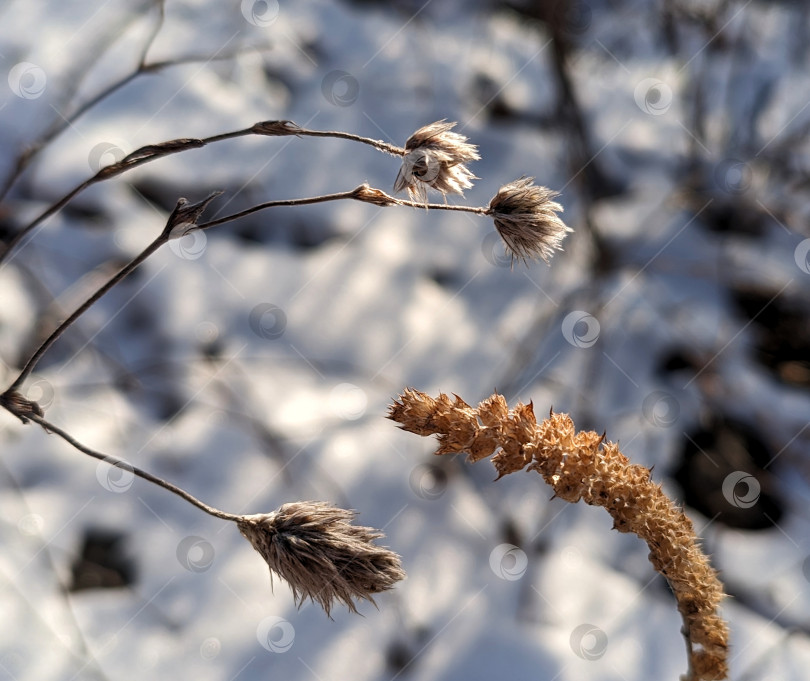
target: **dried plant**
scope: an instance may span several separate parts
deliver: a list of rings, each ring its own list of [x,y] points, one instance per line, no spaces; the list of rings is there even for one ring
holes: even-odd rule
[[[406,142],[402,164],[394,184],[394,192],[407,191],[412,200],[427,204],[427,191],[430,187],[445,196],[449,193],[463,195],[464,190],[472,187],[472,180],[477,179],[466,166],[468,162],[480,159],[476,146],[468,143],[465,136],[450,131],[456,126],[456,122],[448,122],[441,120],[420,128]]]
[[[289,503],[272,513],[247,516],[231,514],[211,507],[179,487],[145,471],[86,446],[63,429],[46,419],[42,406],[24,397],[20,390],[45,354],[82,315],[169,241],[196,231],[211,229],[273,207],[296,206],[340,200],[354,200],[382,207],[406,207],[433,210],[461,211],[495,218],[495,223],[513,257],[548,257],[568,228],[538,230],[537,221],[544,219],[551,224],[560,205],[549,201],[551,191],[536,187],[525,188],[520,198],[506,188],[518,186],[515,182],[501,189],[488,208],[426,203],[428,186],[443,194],[464,192],[475,178],[464,164],[479,158],[477,148],[453,130],[455,123],[439,121],[419,129],[408,139],[405,148],[345,132],[309,130],[287,120],[259,122],[249,127],[204,138],[183,138],[142,146],[119,161],[106,166],[62,196],[14,234],[0,251],[0,262],[13,258],[16,247],[34,230],[92,185],[111,180],[133,169],[174,154],[244,136],[273,137],[280,136],[334,138],[358,142],[404,160],[394,185],[397,191],[407,188],[412,200],[399,199],[364,183],[351,190],[306,198],[269,200],[225,217],[202,221],[206,208],[223,192],[215,192],[195,203],[181,198],[156,237],[61,322],[30,354],[17,375],[0,396],[0,405],[26,424],[32,421],[85,454],[122,468],[177,495],[212,516],[234,522],[275,573],[288,582],[299,605],[307,598],[319,603],[328,614],[336,601],[355,611],[355,600],[372,600],[372,595],[390,588],[404,576],[397,554],[373,544],[382,534],[370,528],[350,525],[354,513],[317,502]],[[132,77],[157,66],[145,63],[145,53]],[[19,175],[16,170],[9,179],[7,190]],[[24,157],[18,172],[31,157]],[[77,115],[93,105],[91,101]],[[502,227],[511,219],[508,231]]]
[[[545,187],[533,185],[534,178],[522,178],[503,186],[489,204],[489,209],[498,232],[504,242],[513,262],[517,260],[542,259],[548,262],[555,250],[561,250],[561,244],[566,234],[571,231],[556,214],[563,211],[563,207],[555,201],[557,193]]]
[[[261,555],[271,569],[289,584],[299,607],[309,598],[320,604],[329,616],[334,601],[341,602],[353,612],[357,612],[354,600],[373,600],[373,595],[389,589],[405,577],[399,556],[389,549],[375,545],[373,541],[385,535],[373,528],[351,525],[356,512],[313,501],[289,503],[270,513],[249,515],[232,514],[208,505],[176,485],[115,457],[103,454],[79,442],[64,430],[44,418],[41,407],[17,393],[0,395],[0,404],[26,423],[33,420],[47,431],[56,435],[84,454],[131,473],[176,495],[211,516],[236,523],[241,533]]]
[[[365,599],[373,602],[373,594],[388,590],[398,581],[405,577],[398,554],[372,543],[383,534],[373,529],[349,524],[356,512],[333,507],[325,503],[308,501],[285,504],[273,513],[245,516],[237,523],[240,530],[266,562],[272,571],[288,582],[299,605],[307,598],[319,603],[328,615],[335,600],[345,605],[353,612],[357,612],[353,600]]]
[[[649,558],[656,570],[666,578],[676,598],[688,650],[689,670],[683,681],[715,680],[727,678],[728,627],[717,611],[725,595],[716,573],[700,548],[691,522],[651,479],[651,471],[643,466],[631,464],[618,447],[593,431],[577,431],[569,415],[552,413],[538,424],[531,405],[519,404],[511,411],[502,395],[494,394],[473,408],[457,396],[453,399],[442,393],[435,399],[419,391],[407,389],[390,408],[389,417],[405,430],[422,436],[437,435],[439,443],[436,455],[466,452],[472,462],[491,456],[499,477],[527,468],[539,472],[554,491],[554,496],[572,503],[582,500],[587,504],[604,507],[614,519],[614,530],[636,533],[650,548]]]

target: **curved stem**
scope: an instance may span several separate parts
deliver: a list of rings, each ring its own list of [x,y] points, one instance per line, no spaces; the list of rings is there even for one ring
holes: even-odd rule
[[[106,282],[53,331],[47,339],[43,341],[26,363],[18,376],[6,392],[10,393],[17,390],[31,373],[44,354],[63,333],[88,309],[111,289],[133,271],[164,244],[168,241],[168,236],[163,232],[132,260],[110,279]]]
[[[271,207],[296,206],[343,200],[355,200],[380,206],[397,205],[430,210],[443,210],[467,212],[482,215],[490,214],[490,208],[442,204],[424,204],[395,198],[378,189],[362,185],[350,191],[305,198],[268,201],[239,212],[203,223],[192,224],[184,233],[207,229],[224,224]],[[43,341],[27,361],[20,373],[6,391],[6,395],[17,391],[32,372],[42,357],[67,329],[93,305],[109,291],[132,272],[171,238],[171,231],[167,226],[159,236],[149,244],[127,264],[88,298]],[[246,135],[244,130],[225,134],[218,137]],[[213,195],[203,202],[207,205]],[[168,221],[172,223],[172,216]]]
[[[224,512],[203,502],[181,488],[163,479],[118,458],[100,453],[79,442],[65,431],[51,423],[43,417],[36,414],[29,414],[28,418],[36,422],[46,431],[57,435],[79,451],[91,457],[125,470],[129,470],[135,475],[149,482],[161,487],[183,499],[208,514],[215,517],[230,521],[237,522],[241,520],[242,516]]]
[[[227,132],[203,138],[181,138],[139,148],[120,161],[100,169],[95,175],[82,182],[50,206],[31,222],[16,233],[5,246],[0,245],[0,265],[7,259],[12,252],[32,230],[56,213],[87,188],[97,183],[111,178],[162,157],[205,146],[212,143],[250,135],[265,136],[300,136],[329,137],[352,140],[372,146],[383,152],[397,156],[403,156],[405,150],[378,140],[338,131],[318,131],[301,128],[291,121],[264,121],[247,128]],[[129,81],[125,80],[115,84],[99,96],[99,100],[104,98]],[[129,75],[129,79],[141,74],[140,70]]]
[[[406,153],[405,149],[382,141],[353,134],[337,131],[316,131],[305,129],[299,129],[298,135],[317,137],[327,137],[351,140],[372,146],[383,152],[396,156],[402,156]]]
[[[354,200],[365,203],[369,203],[383,207],[395,205],[430,210],[442,210],[466,212],[482,215],[488,215],[490,211],[488,207],[478,207],[458,205],[421,203],[396,198],[387,194],[381,190],[362,185],[354,190],[306,198],[274,200],[261,203],[239,212],[199,224],[188,231],[192,231],[208,229],[272,207],[287,207],[313,204],[341,200]]]

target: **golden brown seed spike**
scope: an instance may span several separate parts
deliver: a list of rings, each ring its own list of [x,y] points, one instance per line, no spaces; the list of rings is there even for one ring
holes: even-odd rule
[[[500,188],[489,204],[489,212],[512,260],[523,261],[542,259],[548,263],[555,250],[561,250],[561,244],[567,233],[572,231],[556,214],[563,211],[563,207],[555,201],[557,193],[545,187],[534,185],[533,178],[521,178]]]
[[[391,410],[391,417],[409,431],[438,434],[441,445],[436,454],[467,451],[472,462],[498,451],[492,458],[499,477],[525,468],[537,471],[554,490],[554,497],[604,507],[612,517],[615,530],[635,533],[648,544],[650,561],[655,569],[666,577],[674,593],[683,621],[689,652],[689,681],[706,681],[727,678],[728,627],[717,611],[724,597],[723,589],[716,573],[701,550],[691,522],[651,479],[651,470],[631,463],[615,444],[593,431],[577,431],[570,417],[550,411],[547,419],[537,424],[531,405],[518,405],[510,411],[503,396],[495,394],[483,401],[474,409],[458,398],[453,405],[443,396],[436,400],[432,415],[429,396],[414,390],[406,390]],[[431,431],[422,426],[426,421],[434,425]]]

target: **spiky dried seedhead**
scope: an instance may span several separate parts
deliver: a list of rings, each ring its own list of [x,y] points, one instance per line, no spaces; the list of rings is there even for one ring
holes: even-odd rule
[[[469,460],[474,461],[493,455],[492,461],[500,477],[526,468],[537,471],[553,489],[556,496],[572,503],[582,500],[587,504],[604,507],[614,520],[614,528],[621,532],[633,532],[646,541],[650,550],[649,558],[655,569],[667,579],[674,593],[683,621],[689,652],[689,672],[684,681],[704,681],[727,678],[728,627],[717,611],[725,594],[716,573],[700,548],[691,522],[651,479],[649,468],[631,464],[615,445],[593,431],[577,431],[569,415],[553,413],[538,424],[531,405],[519,404],[511,411],[502,395],[494,394],[473,408],[456,395],[453,399],[442,393],[436,399],[416,390],[407,389],[390,408],[389,417],[406,430],[423,436],[437,434],[439,442],[438,454],[467,452]]]
[[[559,195],[546,187],[534,185],[534,178],[524,177],[501,187],[489,205],[489,214],[493,217],[496,229],[501,237],[513,262],[517,260],[525,263],[529,260],[540,259],[548,262],[555,250],[561,250],[561,244],[567,233],[573,231],[556,215],[564,209],[558,202],[553,200]]]
[[[476,146],[468,143],[466,136],[450,131],[456,126],[456,122],[448,122],[441,120],[420,128],[406,142],[402,164],[394,184],[394,192],[407,190],[411,200],[427,204],[427,189],[431,188],[445,195],[449,193],[463,195],[464,190],[472,187],[472,180],[477,179],[466,166],[468,162],[480,159]]]
[[[320,604],[328,616],[335,601],[342,603],[353,612],[357,612],[354,601],[364,599],[374,602],[372,595],[389,589],[405,576],[399,556],[385,547],[378,546],[372,542],[385,535],[373,528],[351,525],[356,512],[335,507],[323,502],[308,501],[285,504],[272,513],[243,516],[237,524],[242,534],[265,560],[271,571],[289,583],[298,607],[308,598]]]

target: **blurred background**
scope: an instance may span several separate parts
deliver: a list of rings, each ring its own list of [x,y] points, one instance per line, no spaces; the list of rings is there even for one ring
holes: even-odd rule
[[[485,206],[500,186],[525,174],[558,191],[573,233],[551,263],[511,267],[490,220],[476,215],[341,202],[264,211],[214,230],[171,242],[88,312],[47,354],[22,391],[81,442],[167,478],[210,504],[234,513],[264,513],[293,500],[320,499],[359,511],[358,523],[384,529],[386,544],[401,554],[409,578],[356,615],[337,609],[333,622],[311,603],[297,610],[287,585],[277,580],[235,528],[120,470],[91,460],[35,427],[0,414],[0,679],[123,679],[138,675],[207,679],[675,679],[687,670],[679,616],[665,580],[652,570],[643,541],[613,532],[604,510],[559,501],[533,472],[498,480],[490,464],[432,457],[433,442],[397,430],[384,414],[403,387],[456,393],[472,404],[493,393],[570,414],[579,428],[603,431],[686,507],[730,596],[723,609],[732,631],[732,679],[799,680],[810,664],[810,237],[807,224],[810,188],[809,17],[802,2],[583,1],[311,2],[168,0],[134,2],[15,2],[0,6],[0,187],[0,239],[4,242],[77,184],[144,144],[242,129],[260,120],[289,119],[312,129],[346,131],[401,145],[419,126],[447,118],[480,149],[476,187],[451,202]],[[196,201],[221,188],[206,216],[221,216],[264,201],[346,191],[365,181],[390,193],[399,161],[366,146],[335,139],[246,137],[171,156],[90,188],[31,233],[0,268],[0,376],[4,389],[39,342],[76,306],[159,233],[179,197]]]

